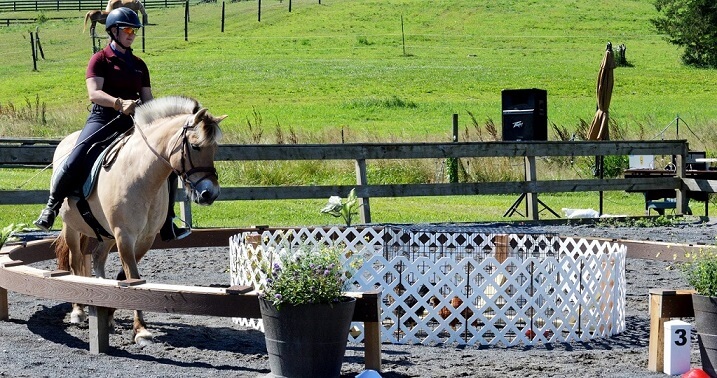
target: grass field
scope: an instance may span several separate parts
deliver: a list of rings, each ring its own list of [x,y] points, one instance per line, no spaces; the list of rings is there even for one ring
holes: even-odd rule
[[[673,139],[678,136],[674,120],[680,115],[679,139],[688,139],[690,146],[714,156],[715,143],[717,71],[688,68],[680,64],[680,51],[655,32],[648,20],[656,15],[652,0],[571,1],[377,0],[295,0],[290,14],[287,1],[263,0],[261,22],[257,22],[257,1],[226,3],[225,32],[221,33],[221,3],[192,4],[187,42],[184,38],[184,8],[151,9],[144,53],[138,38],[134,50],[149,63],[155,96],[183,94],[197,98],[214,113],[231,116],[223,123],[227,143],[451,141],[451,114],[458,114],[462,140],[492,140],[487,123],[501,124],[501,89],[542,87],[548,91],[548,116],[550,123],[579,137],[594,115],[596,77],[607,41],[627,46],[628,67],[617,67],[610,116],[625,139]],[[82,26],[82,12],[44,12],[46,17],[67,16],[69,20],[44,22],[38,27],[46,60],[38,62],[38,72],[32,70],[29,36],[35,25],[0,26],[0,136],[61,137],[83,125],[88,103],[83,74],[93,46]],[[478,198],[371,200],[375,221],[499,220],[515,198],[508,196]],[[282,202],[225,203],[197,212],[198,225],[331,223],[317,212],[323,203]],[[225,167],[226,185],[281,181],[325,182],[352,179],[351,169],[317,169],[296,165],[267,171]],[[642,214],[640,194],[606,193],[606,212]],[[436,179],[429,162],[418,177],[411,176],[416,169],[377,169],[369,181],[384,180],[398,182]],[[550,207],[597,207],[597,193],[546,197]],[[23,187],[45,187],[47,181],[41,175]],[[3,13],[0,17],[33,17],[34,13]],[[3,178],[2,188],[18,186],[18,182]],[[11,219],[0,216],[0,224]]]

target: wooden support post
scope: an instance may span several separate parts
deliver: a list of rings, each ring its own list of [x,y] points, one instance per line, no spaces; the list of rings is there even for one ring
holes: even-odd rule
[[[508,257],[510,253],[509,240],[509,234],[499,234],[495,236],[493,241],[495,248],[495,258],[499,264],[503,264]],[[505,276],[500,272],[496,277],[495,282],[497,286],[493,288],[495,291],[493,294],[498,291],[498,286],[502,286],[507,280]]]
[[[509,234],[499,234],[494,236],[495,254],[495,258],[499,263],[503,263],[509,256]]]
[[[664,323],[675,317],[690,317],[694,316],[692,304],[692,298],[693,290],[681,290],[651,289],[649,293],[650,329],[648,355],[648,370],[658,372],[663,372],[664,366],[664,332],[665,330]]]
[[[96,354],[105,353],[109,347],[109,309],[104,307],[92,306],[88,306],[89,320],[89,333],[90,354]]]
[[[3,288],[0,288],[0,321],[7,321],[9,318],[8,294],[7,290]]]
[[[526,195],[527,215],[526,213],[527,218],[534,220],[539,220],[538,193],[527,192]],[[536,161],[535,156],[525,156],[525,174],[526,182],[532,182],[537,180]]]
[[[381,371],[381,338],[380,334],[381,326],[381,296],[379,291],[375,293],[366,293],[364,297],[374,296],[376,301],[376,317],[377,321],[374,322],[364,321],[364,338],[365,368],[379,372]]]
[[[357,194],[359,197],[360,208],[359,213],[360,213],[361,223],[366,224],[371,222],[369,199],[368,195],[364,196]],[[356,175],[357,185],[361,186],[368,185],[367,181],[366,164],[365,159],[357,159],[355,164],[356,168]]]

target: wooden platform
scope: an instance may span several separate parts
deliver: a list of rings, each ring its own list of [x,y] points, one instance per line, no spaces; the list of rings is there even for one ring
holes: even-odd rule
[[[648,370],[663,373],[664,363],[664,343],[665,333],[664,323],[674,318],[687,317],[693,317],[694,313],[692,305],[692,295],[696,291],[688,290],[651,289],[649,293],[650,315],[650,330],[649,345]]]

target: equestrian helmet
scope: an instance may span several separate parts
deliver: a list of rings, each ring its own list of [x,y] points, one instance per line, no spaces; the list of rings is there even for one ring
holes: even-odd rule
[[[112,27],[130,27],[137,28],[142,27],[142,25],[137,14],[129,8],[124,7],[120,7],[111,11],[108,15],[105,23],[106,27],[106,31],[109,32]]]

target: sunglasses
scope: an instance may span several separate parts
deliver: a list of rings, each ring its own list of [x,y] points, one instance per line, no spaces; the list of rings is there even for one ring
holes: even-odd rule
[[[121,27],[120,29],[126,34],[131,35],[136,34],[139,29],[140,28],[126,27]]]

